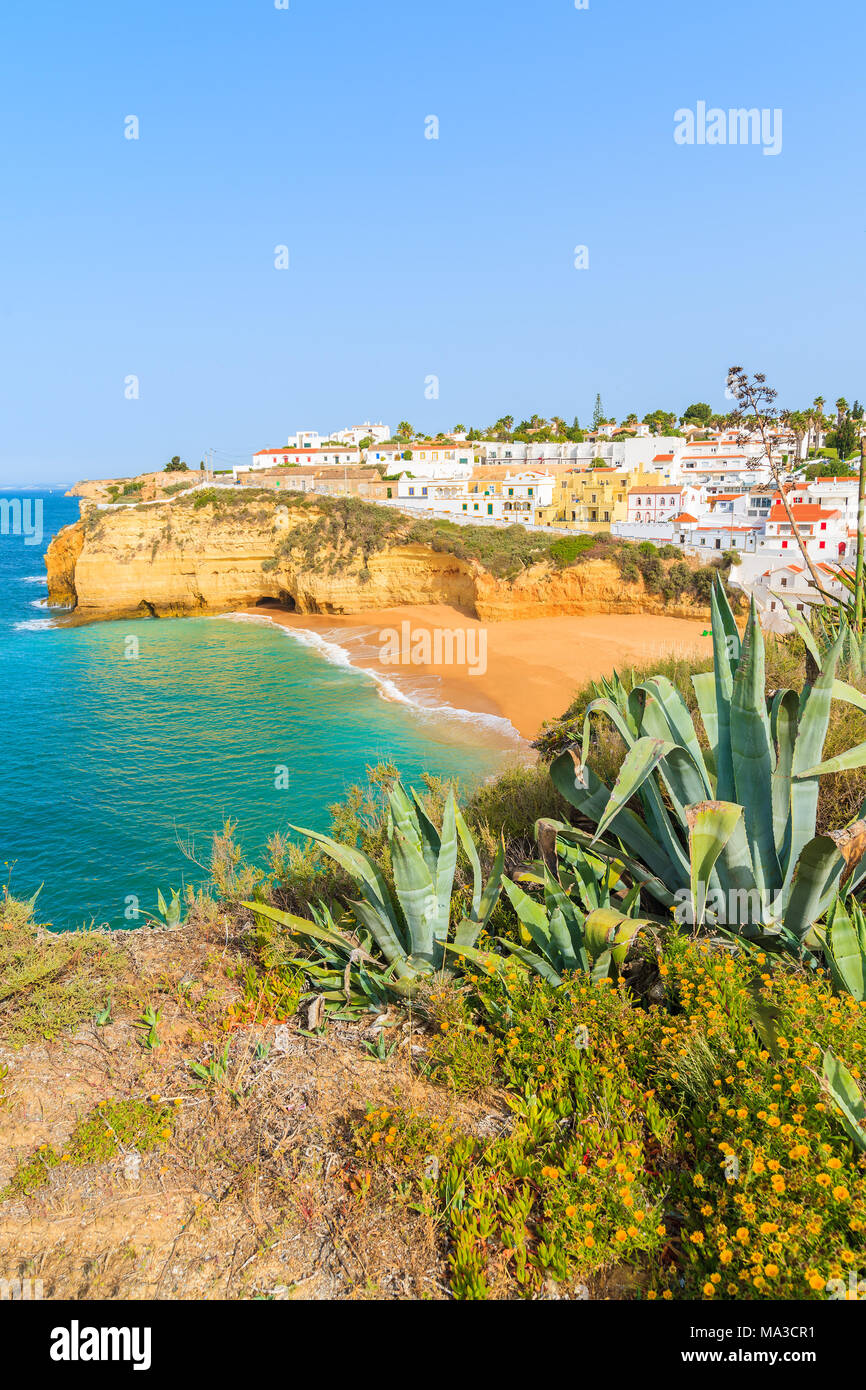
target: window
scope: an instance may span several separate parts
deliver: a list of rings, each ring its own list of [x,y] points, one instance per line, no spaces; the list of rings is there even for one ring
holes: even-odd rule
[[[508,489],[508,495],[509,497],[513,497],[514,493],[514,491],[513,487]]]
[[[825,549],[826,547],[826,542],[822,540],[822,541],[819,542],[819,549]]]
[[[488,502],[487,507],[487,514],[492,516],[493,512],[493,504]]]
[[[463,502],[462,507],[462,511],[465,512],[468,510],[468,504]]]
[[[422,488],[422,496],[427,496],[428,492],[428,488],[426,486]]]
[[[783,550],[788,548],[788,541],[786,540],[782,540],[781,547]]]
[[[414,496],[414,487],[410,487],[408,490],[408,495],[410,496]]]

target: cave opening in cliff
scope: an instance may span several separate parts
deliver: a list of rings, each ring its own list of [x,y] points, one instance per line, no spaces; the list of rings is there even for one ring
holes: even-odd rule
[[[276,608],[291,611],[295,611],[296,606],[293,597],[287,593],[281,593],[279,597],[267,596],[260,597],[256,602],[256,607],[269,608]]]

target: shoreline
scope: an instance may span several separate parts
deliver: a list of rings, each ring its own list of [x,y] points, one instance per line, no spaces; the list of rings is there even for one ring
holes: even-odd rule
[[[331,615],[297,613],[275,605],[235,610],[235,616],[269,621],[284,629],[309,633],[338,649],[347,664],[376,676],[381,683],[390,683],[410,702],[435,712],[437,707],[506,720],[524,742],[537,738],[545,721],[555,720],[567,710],[577,689],[589,680],[675,652],[711,655],[711,639],[703,636],[705,621],[640,614],[570,616],[485,623],[447,605],[405,606],[370,613]],[[463,655],[462,663],[448,658]]]

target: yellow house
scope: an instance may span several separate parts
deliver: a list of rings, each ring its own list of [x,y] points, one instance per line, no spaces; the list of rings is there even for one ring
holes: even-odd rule
[[[548,506],[536,508],[536,525],[549,525],[588,533],[608,531],[613,521],[626,521],[628,492],[630,488],[659,485],[664,481],[658,472],[645,473],[641,472],[628,473],[606,468],[597,468],[578,472],[572,472],[558,478],[552,503]]]

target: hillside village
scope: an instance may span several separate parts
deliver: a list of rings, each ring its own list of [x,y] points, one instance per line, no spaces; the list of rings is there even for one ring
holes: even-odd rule
[[[785,631],[789,623],[781,595],[802,612],[816,597],[815,576],[830,595],[843,591],[835,572],[855,561],[859,477],[843,458],[859,451],[863,408],[839,401],[835,421],[826,420],[821,409],[792,415],[767,431],[732,426],[705,407],[691,407],[681,421],[661,411],[643,421],[599,421],[587,432],[536,417],[513,430],[510,416],[487,432],[458,430],[432,438],[418,435],[404,421],[394,436],[385,424],[359,426],[325,438],[313,431],[291,435],[284,446],[263,449],[230,470],[232,485],[338,496],[355,496],[422,517],[493,526],[519,525],[545,531],[580,534],[610,533],[622,539],[676,547],[697,558],[735,557],[731,581],[755,597],[765,626]],[[689,418],[691,411],[705,413],[706,418]],[[804,547],[815,572],[805,563]]]
[[[508,415],[485,431],[460,426],[431,438],[402,420],[394,432],[385,423],[367,423],[328,435],[299,430],[282,445],[258,449],[248,461],[203,462],[195,474],[176,456],[162,472],[108,482],[78,484],[73,493],[102,508],[155,503],[209,486],[363,499],[420,520],[500,528],[519,525],[531,531],[556,535],[601,536],[668,549],[705,564],[720,559],[730,571],[730,583],[755,599],[765,629],[791,631],[790,608],[803,612],[823,594],[832,600],[846,589],[838,573],[856,562],[860,448],[866,446],[863,406],[838,400],[834,418],[826,418],[820,396],[808,412],[715,416],[705,404],[690,406],[682,417],[657,410],[640,422],[597,419],[586,432],[558,417],[516,422]]]

